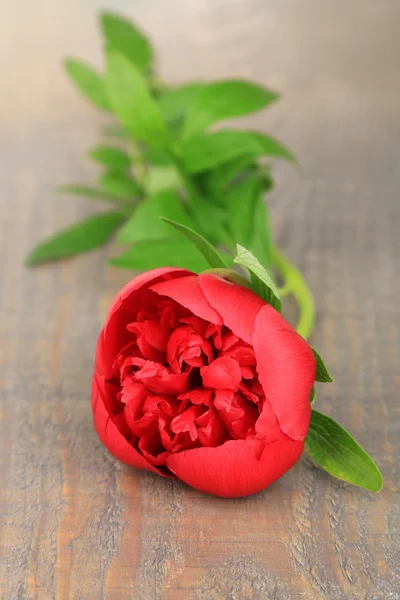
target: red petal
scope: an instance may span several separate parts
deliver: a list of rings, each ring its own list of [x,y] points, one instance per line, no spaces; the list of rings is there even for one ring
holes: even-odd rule
[[[188,432],[192,441],[197,440],[197,429],[195,423],[196,418],[200,416],[205,410],[203,406],[199,405],[195,405],[182,412],[171,421],[170,428],[172,432],[176,434]]]
[[[184,276],[168,281],[164,281],[151,286],[151,290],[161,295],[168,296],[189,310],[195,315],[209,322],[216,324],[222,324],[221,316],[209,305],[200,287],[198,276]]]
[[[305,341],[285,320],[271,305],[265,305],[259,313],[256,320],[253,344],[257,361],[257,372],[266,397],[277,418],[282,431],[295,440],[304,440],[307,434],[311,416],[310,393],[315,380],[316,364],[311,348]]]
[[[207,406],[210,406],[212,394],[212,390],[207,389],[200,387],[201,388],[196,388],[178,396],[178,400],[190,400],[194,404],[203,404]]]
[[[204,274],[199,276],[200,282],[200,286],[208,302],[221,316],[225,325],[236,335],[246,342],[252,345],[255,319],[259,311],[265,304],[263,300],[253,292],[247,288],[234,284],[216,276],[207,274]]]
[[[124,463],[134,467],[162,474],[159,470],[154,467],[141,455],[131,446],[119,431],[117,427],[112,421],[105,407],[102,399],[98,391],[95,379],[93,379],[92,394],[92,405],[94,420],[94,424],[97,432],[101,440],[108,450],[119,460]]]
[[[239,364],[233,359],[229,357],[222,357],[216,359],[209,365],[201,368],[200,371],[204,387],[208,388],[224,390],[237,390],[241,381],[241,370]]]
[[[222,423],[217,414],[210,411],[208,411],[196,419],[198,439],[202,446],[207,447],[213,447],[220,446],[225,440],[227,436],[227,433]]]
[[[149,283],[154,282],[159,279],[169,279],[182,276],[193,275],[191,272],[184,269],[180,269],[168,267],[163,267],[142,273],[133,279],[120,290],[109,310],[106,321],[108,321],[114,312],[119,309],[122,304],[131,294],[144,286],[148,287]]]
[[[167,368],[157,363],[150,361],[145,361],[145,362],[141,369],[135,373],[135,378],[146,386],[150,390],[158,394],[180,394],[186,392],[189,387],[189,373],[174,374],[169,372]]]
[[[130,334],[126,329],[126,325],[134,320],[136,316],[135,311],[138,307],[135,296],[137,292],[146,293],[146,289],[152,284],[164,279],[167,280],[182,276],[193,275],[192,273],[183,269],[169,268],[160,268],[142,274],[136,277],[132,280],[118,293],[109,310],[104,327],[99,337],[96,353],[96,369],[99,369],[108,378],[112,376],[112,365],[119,351],[129,342]]]
[[[274,482],[296,463],[299,458],[303,449],[303,443],[294,441],[281,441],[265,445],[255,440],[234,440],[226,442],[221,446],[214,448],[198,448],[169,455],[167,461],[167,466],[180,479],[198,490],[224,497],[236,497],[245,496],[259,492]]]

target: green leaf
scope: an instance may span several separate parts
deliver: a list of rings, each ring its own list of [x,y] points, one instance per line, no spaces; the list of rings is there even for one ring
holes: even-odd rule
[[[259,178],[255,172],[240,180],[226,192],[225,199],[229,226],[233,239],[242,246],[248,247],[252,236],[253,230],[254,205],[257,197],[260,191],[260,185]]]
[[[332,382],[333,380],[326,367],[322,359],[318,353],[314,348],[312,348],[313,352],[316,362],[316,381],[321,382]]]
[[[100,186],[105,190],[105,192],[115,197],[122,199],[128,199],[137,197],[141,195],[141,190],[136,181],[132,177],[125,173],[112,171],[108,171],[101,175],[99,181]]]
[[[108,194],[103,190],[84,185],[74,184],[70,185],[59,186],[56,190],[59,193],[82,196],[93,200],[97,200],[114,203],[121,204],[123,203],[121,198]]]
[[[111,169],[124,171],[130,167],[131,163],[129,155],[124,151],[119,148],[110,146],[96,146],[89,151],[89,157],[95,161]]]
[[[152,49],[149,41],[145,35],[140,31],[138,27],[122,17],[112,13],[103,13],[101,16],[101,26],[106,40],[119,51],[138,68],[142,71],[146,71],[150,68],[152,60]]]
[[[222,257],[216,249],[202,236],[193,230],[181,224],[165,218],[163,220],[171,225],[187,237],[190,242],[199,250],[211,267],[216,268],[226,268],[227,265]]]
[[[137,243],[119,256],[109,261],[114,265],[123,268],[143,271],[165,266],[185,268],[198,274],[208,268],[208,264],[203,255],[199,252],[195,246],[185,239],[168,239],[166,240],[144,240]]]
[[[158,217],[165,217],[186,225],[190,227],[193,224],[183,205],[179,196],[174,190],[165,190],[159,192],[151,197],[140,203],[134,213],[121,229],[118,236],[117,241],[123,244],[147,240],[163,239],[177,237],[181,237],[179,233],[173,230],[169,225]]]
[[[203,88],[204,84],[198,82],[194,82],[185,85],[167,89],[161,92],[158,97],[158,103],[162,114],[167,123],[173,123],[181,120],[190,104]]]
[[[249,114],[264,108],[278,98],[278,94],[253,83],[239,80],[229,80],[225,81],[219,81],[204,86],[196,95],[190,104],[187,113],[183,129],[183,138],[185,139],[202,132],[213,123],[222,120]]]
[[[67,58],[64,62],[65,71],[76,86],[83,95],[98,108],[109,112],[110,108],[105,89],[104,78],[92,67],[79,60],[71,58]]]
[[[162,190],[181,187],[182,183],[179,174],[174,166],[167,166],[163,167],[156,166],[147,168],[145,184],[146,191],[150,194],[154,194]]]
[[[41,263],[65,258],[86,252],[106,243],[123,221],[125,217],[124,213],[120,212],[110,212],[99,214],[88,218],[63,230],[36,246],[29,254],[26,260],[27,265],[32,266]]]
[[[306,439],[306,450],[315,461],[320,464],[322,468],[335,477],[377,493],[382,489],[383,481],[382,476],[375,462],[358,443],[354,440],[350,434],[331,418],[313,410],[309,432]]]
[[[252,253],[238,244],[237,247],[237,254],[234,260],[235,263],[245,267],[250,271],[253,289],[256,293],[280,312],[282,308],[279,293],[275,284],[271,276]]]
[[[253,156],[240,156],[231,161],[221,165],[206,174],[207,176],[207,183],[211,189],[223,193],[227,187],[233,183],[235,179],[240,177],[248,166],[249,167],[254,160]]]
[[[293,155],[283,146],[278,142],[272,138],[260,133],[250,131],[232,130],[224,130],[209,134],[199,135],[189,139],[183,146],[182,151],[182,157],[186,170],[191,173],[199,173],[236,159],[243,156],[252,156],[253,159],[263,156],[274,156],[288,159],[294,161]]]
[[[258,189],[253,207],[252,222],[252,234],[247,248],[256,256],[259,257],[261,263],[268,269],[270,269],[272,264],[272,249],[273,243],[271,226],[269,212],[268,208],[264,200],[263,190],[259,190]]]
[[[158,107],[155,101],[150,94],[146,80],[137,68],[121,53],[111,47],[107,52],[106,73],[106,87],[112,109],[122,124],[140,141],[146,142],[156,147],[167,147],[171,146],[171,140]]]
[[[311,391],[310,398],[310,403],[313,404],[315,400],[316,395],[315,386],[313,386]]]
[[[146,161],[156,166],[170,166],[174,163],[172,163],[170,154],[165,149],[152,147],[147,145],[145,155]]]
[[[207,240],[212,244],[224,244],[228,247],[232,245],[232,241],[227,230],[226,211],[221,207],[211,203],[208,199],[195,193],[190,193],[188,202],[193,218],[197,225],[196,230],[202,233]]]

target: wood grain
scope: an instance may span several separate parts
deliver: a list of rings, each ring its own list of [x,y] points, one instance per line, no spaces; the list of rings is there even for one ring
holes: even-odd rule
[[[251,77],[283,92],[282,102],[247,123],[272,132],[293,149],[302,165],[298,170],[277,164],[278,187],[270,199],[277,240],[304,271],[317,299],[318,321],[314,341],[333,373],[336,384],[317,389],[317,406],[347,427],[374,456],[384,473],[385,487],[377,496],[332,480],[305,458],[270,490],[248,499],[228,501],[205,496],[180,484],[120,466],[105,452],[93,430],[90,409],[90,382],[96,337],[112,297],[127,279],[127,273],[104,266],[111,247],[64,264],[27,271],[22,267],[24,255],[41,237],[96,210],[88,201],[53,197],[52,188],[62,183],[92,181],[96,174],[82,155],[97,140],[105,120],[76,96],[61,72],[60,59],[69,53],[99,63],[101,55],[94,17],[104,3],[96,0],[1,2],[0,43],[0,157],[1,237],[0,268],[1,511],[2,517],[0,587],[4,600],[42,599],[233,600],[394,600],[400,598],[399,407],[400,188],[399,151],[400,131],[399,24],[400,6],[397,1],[291,0],[148,0],[144,2],[110,1],[109,6],[132,16],[152,35],[159,52],[161,73],[171,81],[234,76]]]

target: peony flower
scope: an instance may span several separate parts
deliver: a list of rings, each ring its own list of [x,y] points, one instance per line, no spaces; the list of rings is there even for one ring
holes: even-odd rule
[[[316,366],[312,350],[277,311],[249,289],[212,274],[197,275],[182,269],[162,268],[139,275],[122,289],[113,303],[98,341],[93,382],[92,405],[96,430],[103,443],[116,458],[129,465],[165,476],[177,478],[202,491],[225,497],[247,496],[266,488],[294,465],[302,453],[310,422],[310,393],[315,380]]]

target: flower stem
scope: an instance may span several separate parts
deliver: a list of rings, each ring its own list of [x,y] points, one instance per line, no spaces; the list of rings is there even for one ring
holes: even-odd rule
[[[304,339],[308,339],[311,335],[315,319],[315,303],[312,293],[300,271],[295,266],[276,246],[274,246],[272,258],[274,266],[283,278],[284,282],[282,290],[284,295],[292,295],[295,299],[299,308],[299,317],[296,329]]]

